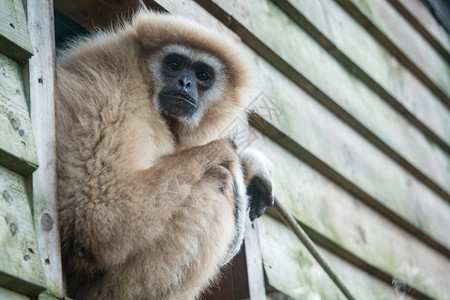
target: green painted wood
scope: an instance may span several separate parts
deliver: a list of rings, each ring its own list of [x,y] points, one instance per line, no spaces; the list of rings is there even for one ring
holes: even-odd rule
[[[0,126],[1,130],[0,139],[0,164],[23,175],[27,175],[34,171],[37,167],[37,159],[34,140],[24,90],[20,68],[17,63],[0,53]]]
[[[45,289],[45,278],[40,260],[40,255],[37,244],[29,201],[26,189],[26,183],[23,177],[5,168],[0,166],[0,220],[2,224],[0,226],[0,243],[1,247],[0,274],[0,286],[13,290],[19,293],[32,296],[36,296]]]
[[[420,33],[440,54],[444,58],[450,63],[450,36],[434,17],[431,13],[420,0],[388,0],[391,5]]]
[[[424,233],[440,240],[445,243],[449,242],[446,227],[450,225],[447,216],[450,212],[447,204],[352,130],[269,64],[249,51],[247,55],[253,60],[260,86],[264,87],[264,93],[283,112],[279,119],[268,119],[295,140],[292,142],[279,131],[268,134],[284,147],[292,149],[307,162],[353,194],[357,195],[367,201],[378,201],[373,196],[381,198],[381,202],[394,210],[394,214],[386,214],[387,218],[396,218],[392,221],[399,222],[399,213],[416,227],[407,229],[415,233],[414,237],[398,228],[388,220],[345,193],[349,197],[348,204],[342,210],[343,214],[348,207],[350,214],[333,218],[333,210],[329,209],[329,214],[322,216],[322,211],[314,211],[317,199],[312,197],[306,205],[311,206],[301,216],[312,223],[310,227],[324,234],[325,245],[340,245],[331,249],[357,264],[389,283],[394,276],[406,280],[411,286],[421,279],[414,278],[418,268],[423,268],[425,273],[430,275],[433,281],[429,284],[418,283],[416,289],[427,290],[431,294],[439,294],[441,286],[436,278],[440,273],[434,271],[425,263],[413,264],[415,268],[410,267],[411,262],[429,255],[434,262],[430,264],[439,268],[448,264],[447,260],[415,238],[419,237],[428,243],[431,240],[424,237]],[[302,178],[301,172],[294,172],[297,166],[294,157],[282,161],[275,158],[274,162],[282,170],[275,176],[286,183],[281,187],[286,191],[298,192],[296,185],[303,187],[310,185],[310,178]],[[195,17],[209,26],[226,34],[222,24],[210,19],[207,14],[187,3],[181,8],[166,2],[162,4],[170,11],[192,17],[191,12],[195,10]],[[327,188],[333,183],[324,181],[312,186],[307,192],[329,191],[329,201],[318,207],[325,212],[335,199],[334,193],[341,193],[337,187],[335,191]],[[362,240],[360,230],[364,230],[364,234],[371,235],[371,231],[375,231],[374,237],[369,235],[367,245],[354,245]],[[345,177],[350,179],[358,185],[369,191],[370,195],[364,193],[347,181]],[[264,145],[255,144],[256,148],[261,149],[269,156],[272,152]],[[418,248],[417,252],[412,251],[408,257],[402,256],[402,251],[409,251],[409,247]],[[387,246],[383,234],[393,231],[387,234],[392,243]],[[318,155],[323,161],[311,160],[311,153]],[[392,248],[399,239],[399,251]],[[323,166],[328,162],[335,171]],[[280,155],[285,156],[283,149],[278,149]],[[324,222],[322,218],[329,218],[330,222]],[[379,257],[376,251],[381,251]],[[285,273],[291,273],[289,268]],[[435,230],[440,231],[436,236]],[[379,210],[385,214],[385,210]],[[341,229],[343,234],[339,235]],[[340,175],[336,170],[345,176]],[[345,248],[347,252],[341,250]]]
[[[28,27],[22,0],[0,0],[0,52],[19,62],[26,60],[32,55],[33,51],[28,32]]]
[[[450,245],[450,238],[445,228],[450,227],[450,206],[422,183],[399,166],[330,112],[324,108],[311,97],[291,82],[286,80],[283,75],[263,60],[259,59],[255,61],[258,73],[262,81],[267,98],[274,102],[282,113],[280,117],[266,120],[271,123],[280,131],[286,134],[297,144],[329,166],[332,170],[325,168],[321,165],[315,165],[316,168],[362,199],[376,207],[377,202],[396,214],[397,217],[378,207],[386,216],[394,220],[399,216],[427,235],[438,241],[448,249]],[[291,147],[295,151],[299,151],[297,146],[293,146],[278,133],[269,133],[273,138],[284,147]],[[316,164],[313,160],[305,156],[305,162]]]
[[[47,290],[40,294],[39,295],[37,299],[40,300],[70,300],[72,299],[65,296],[59,295],[55,295],[50,292]]]
[[[278,5],[311,35],[351,72],[353,73],[370,87],[382,98],[403,115],[420,130],[444,149],[450,150],[450,113],[446,108],[409,70],[399,63],[396,58],[392,55],[341,7],[332,0],[314,1],[290,0],[282,1],[273,1]],[[410,154],[407,148],[396,147],[411,161],[415,161],[414,154]],[[313,11],[311,7],[318,7]]]
[[[408,68],[421,80],[442,100],[444,104],[450,107],[450,85],[449,66],[447,63],[426,41],[386,0],[335,0],[343,7],[376,38]]]
[[[19,294],[14,292],[0,287],[0,299],[5,300],[30,300],[30,298],[24,295]]]
[[[335,113],[348,122],[382,150],[410,171],[446,199],[450,200],[450,186],[446,183],[450,182],[450,158],[433,143],[428,140],[424,135],[405,120],[399,113],[395,111],[379,96],[372,91],[356,77],[350,73],[332,57],[314,40],[305,31],[300,28],[271,1],[262,1],[252,0],[233,5],[227,1],[216,1],[226,11],[237,18],[240,22],[286,62],[291,66],[279,66],[286,72],[288,67],[293,67],[298,73],[293,80],[303,80],[303,76],[320,90],[318,93],[311,91],[313,95],[326,105],[338,106]],[[268,21],[272,26],[264,26]]]
[[[390,284],[394,278],[398,281],[405,283],[419,292],[432,298],[443,299],[445,295],[450,294],[450,287],[447,283],[450,278],[450,260],[438,252],[431,249],[372,209],[363,204],[355,197],[341,188],[282,148],[266,138],[261,137],[251,145],[257,149],[261,149],[274,165],[275,194],[277,198],[292,215],[310,230],[311,238],[323,246],[377,277]]]
[[[368,134],[363,131],[358,134],[335,116],[335,107],[329,102],[323,102],[331,112],[312,99],[310,94],[317,99],[323,96],[314,85],[302,82],[301,75],[291,68],[280,70],[294,82],[287,80],[272,61],[270,66],[266,61],[256,58],[255,64],[260,86],[264,88],[264,93],[279,106],[283,114],[281,118],[269,120],[275,128],[264,129],[271,137],[320,171],[401,226],[432,246],[449,256],[450,240],[446,228],[450,226],[450,207],[445,201],[367,141]],[[315,43],[296,25],[290,26],[291,21],[270,2],[265,1],[263,5],[257,5],[263,1],[245,1],[251,5],[252,9],[233,13],[233,16],[240,16],[245,23],[255,22],[259,18],[259,31],[271,31],[271,38],[286,36],[287,38],[272,43],[283,50],[283,55],[289,55],[302,71],[306,69],[317,80],[329,78],[330,87],[324,86],[334,95],[342,95],[342,104],[352,101],[359,101],[359,107],[367,118],[378,118],[380,124],[391,122],[391,130],[401,129],[397,137],[404,140],[413,148],[418,142],[411,134],[406,122],[391,109],[382,110],[384,101],[379,100],[380,106],[373,107],[374,98],[370,97],[370,90],[353,79],[345,72],[334,73],[334,70],[343,70],[324,50]],[[219,8],[213,14],[225,22],[248,42],[250,32],[233,22],[225,12]],[[276,59],[273,52],[266,59]],[[234,3],[233,7],[243,7],[238,3]],[[272,24],[264,27],[262,21]],[[297,86],[301,86],[309,93],[307,94]],[[289,30],[294,30],[296,34],[290,35]],[[259,12],[253,18],[253,11]],[[204,1],[199,1],[202,5],[206,5]],[[322,66],[317,65],[318,60]]]
[[[341,293],[314,259],[293,233],[283,224],[268,216],[264,216],[258,220],[261,245],[265,271],[270,284],[277,289],[288,295],[297,299],[346,299]],[[333,269],[342,280],[346,283],[348,287],[357,299],[377,300],[382,299],[396,299],[399,295],[395,290],[388,285],[372,277],[366,273],[345,262],[324,249],[319,247],[319,249],[328,261]],[[405,299],[412,299],[406,296]]]

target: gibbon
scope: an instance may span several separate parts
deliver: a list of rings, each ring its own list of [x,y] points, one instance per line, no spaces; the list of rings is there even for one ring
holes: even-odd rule
[[[239,154],[233,142],[219,137],[234,119],[245,116],[245,108],[248,103],[246,95],[250,77],[250,67],[237,45],[214,32],[176,16],[142,10],[129,22],[112,29],[73,41],[57,59],[56,98],[56,123],[59,208],[59,218],[62,246],[63,266],[68,286],[68,296],[78,299],[195,299],[217,275],[220,268],[239,251],[243,238],[245,217],[257,218],[273,202],[270,163],[251,149]],[[256,197],[248,203],[245,185],[251,186]]]

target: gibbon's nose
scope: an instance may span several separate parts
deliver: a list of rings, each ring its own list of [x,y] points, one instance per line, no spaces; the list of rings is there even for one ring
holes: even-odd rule
[[[180,85],[183,87],[190,87],[191,85],[191,80],[189,76],[187,75],[183,75],[185,76],[182,76],[179,80]]]

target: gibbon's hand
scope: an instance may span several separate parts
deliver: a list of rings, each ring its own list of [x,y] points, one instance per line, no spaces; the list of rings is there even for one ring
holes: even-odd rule
[[[239,166],[239,158],[235,150],[231,144],[223,140],[216,140],[202,147],[208,149],[204,152],[209,156],[201,156],[202,160],[210,161],[210,165],[204,174],[203,180],[208,180],[214,181],[217,186],[218,190],[224,194],[230,200],[234,199],[233,191],[234,185],[235,170],[233,170]]]
[[[267,206],[272,206],[274,203],[273,182],[272,175],[272,164],[263,154],[256,150],[252,149],[246,149],[241,155],[241,159],[244,167],[245,177],[246,177],[247,193],[250,198],[250,210],[249,214],[251,222],[265,213]]]

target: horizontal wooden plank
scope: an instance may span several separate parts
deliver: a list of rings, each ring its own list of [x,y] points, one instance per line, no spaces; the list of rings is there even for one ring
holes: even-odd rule
[[[270,284],[277,289],[288,295],[298,299],[346,299],[337,288],[293,233],[285,226],[279,222],[268,216],[264,216],[258,221],[260,229],[260,239],[265,270]],[[346,283],[348,287],[357,299],[393,299],[398,298],[399,294],[392,288],[342,260],[325,250],[319,249],[328,261],[340,278]],[[410,299],[407,295],[405,299]]]
[[[79,0],[75,1],[59,0],[54,0],[54,7],[68,17],[74,20],[85,28],[87,29],[91,29],[99,27],[107,27],[118,20],[131,16],[133,11],[138,7],[140,1],[131,0],[109,1],[108,2],[92,0]],[[157,10],[161,8],[160,6],[151,0],[143,0],[148,7]]]
[[[450,78],[448,71],[449,66],[446,62],[425,40],[386,0],[375,0],[371,1],[359,0],[334,0],[341,5],[376,38],[408,68],[421,80],[448,106],[450,106]]]
[[[0,52],[19,62],[26,60],[32,55],[32,47],[28,32],[28,27],[22,0],[0,0]]]
[[[262,136],[253,142],[252,146],[263,151],[274,164],[275,196],[292,215],[303,224],[315,232],[311,237],[323,246],[336,253],[383,280],[389,283],[394,279],[401,281],[432,298],[442,298],[450,293],[450,260],[438,252],[426,246],[409,233],[404,231],[374,210],[361,203],[358,199],[319,173],[273,142]]]
[[[28,198],[25,179],[21,176],[5,168],[0,166],[0,219],[3,224],[0,228],[0,239],[2,247],[2,258],[0,261],[0,286],[13,290],[19,293],[31,296],[37,296],[44,288],[46,283],[45,278],[40,260],[40,254],[38,249],[31,211]]]
[[[334,57],[358,78],[365,83],[420,130],[437,144],[450,153],[450,112],[409,70],[399,63],[396,58],[392,55],[359,24],[350,16],[334,0],[326,0],[319,2],[311,0],[307,1],[301,0],[274,1],[288,15],[326,49]]]
[[[34,141],[27,104],[26,102],[20,67],[17,63],[0,53],[0,126],[1,130],[0,141],[0,164],[5,166],[21,174],[25,175],[29,174],[37,168],[37,159]]]
[[[17,300],[29,300],[30,298],[26,296],[18,294],[14,292],[0,287],[0,299]]]
[[[409,124],[400,114],[396,112],[357,78],[346,71],[344,67],[338,63],[314,40],[291,20],[271,1],[246,1],[232,6],[229,1],[208,1],[198,0],[203,6],[208,8],[226,23],[228,14],[239,19],[240,25],[246,25],[245,29],[251,32],[242,32],[242,38],[264,57],[279,68],[289,76],[293,72],[298,72],[290,78],[308,91],[316,98],[382,150],[444,198],[450,201],[449,191],[450,173],[448,169],[450,162],[449,156],[439,150],[435,144],[429,142],[422,133]],[[271,24],[270,28],[265,25],[269,20]],[[265,51],[274,51],[269,54]]]
[[[450,38],[445,29],[441,26],[430,12],[420,0],[388,0],[393,7],[423,36],[436,50],[438,53],[448,61],[450,61]]]

